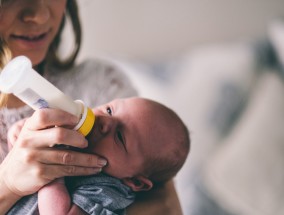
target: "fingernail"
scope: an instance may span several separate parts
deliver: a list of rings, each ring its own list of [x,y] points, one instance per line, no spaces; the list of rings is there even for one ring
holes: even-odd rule
[[[88,147],[88,141],[85,139],[83,146],[86,147]]]
[[[103,159],[104,158],[99,158],[98,160],[98,164],[100,167],[104,167],[107,163],[107,160]]]
[[[102,168],[96,168],[95,171],[95,173],[100,173],[102,170]]]
[[[79,123],[80,119],[76,116],[72,116],[72,122],[76,125]]]

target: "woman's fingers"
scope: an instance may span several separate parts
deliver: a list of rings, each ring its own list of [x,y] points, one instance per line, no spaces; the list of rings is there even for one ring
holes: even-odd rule
[[[78,132],[73,130],[60,127],[52,127],[42,130],[29,130],[29,128],[24,128],[25,130],[21,132],[21,133],[18,138],[17,142],[23,146],[24,147],[52,147],[56,145],[66,145],[75,147],[80,148],[84,148],[88,146],[88,142],[83,135]]]
[[[55,179],[67,176],[79,176],[96,174],[100,172],[101,172],[102,168],[96,167],[91,168],[85,167],[72,166],[54,165],[46,165],[46,168],[43,168],[41,171],[41,176],[42,178],[46,178],[47,180],[51,181]]]
[[[1,167],[0,175],[8,188],[13,192],[20,196],[27,195],[35,192],[46,184],[57,178],[68,176],[90,175],[100,172],[105,163],[99,160],[101,159],[95,155],[81,153],[73,151],[65,150],[54,148],[28,148],[20,147],[16,144],[4,160]]]
[[[9,148],[10,150],[11,148],[18,138],[19,135],[26,120],[27,119],[22,119],[24,120],[21,120],[17,122],[10,128],[8,132],[7,137]]]
[[[75,166],[85,168],[85,167],[90,168],[100,168],[104,167],[107,163],[108,162],[104,159],[99,157],[99,156],[91,154],[83,153],[78,152],[69,150],[56,149],[52,148],[53,149],[45,150],[38,150],[36,156],[38,159],[39,157],[39,162],[50,165],[55,164],[66,166]]]
[[[52,148],[52,149],[39,150],[35,153],[32,154],[33,157],[37,157],[39,162],[38,167],[40,170],[40,177],[45,178],[50,181],[60,177],[69,176],[74,176],[95,174],[100,173],[102,169],[107,163],[106,159],[101,158],[96,155],[91,154],[87,154],[74,151],[60,149],[56,149]]]
[[[27,120],[25,124],[28,129],[33,130],[39,130],[47,128],[56,126],[61,127],[66,127],[71,128],[75,127],[79,120],[78,117],[75,116],[69,113],[62,110],[49,108],[45,108],[45,109],[36,110],[32,116]]]
[[[57,178],[68,176],[72,176],[96,174],[101,171],[102,167],[106,165],[106,160],[102,159],[95,155],[79,152],[79,148],[83,148],[87,147],[88,143],[84,136],[78,132],[71,129],[76,125],[78,121],[77,117],[63,111],[54,109],[42,109],[35,112],[30,118],[15,125],[11,132],[10,139],[14,146],[1,165],[0,175],[5,176],[4,181],[8,188],[13,192],[20,196],[30,194],[35,192],[43,186]],[[64,147],[53,147],[57,145],[64,145]],[[74,146],[78,151],[72,151]]]

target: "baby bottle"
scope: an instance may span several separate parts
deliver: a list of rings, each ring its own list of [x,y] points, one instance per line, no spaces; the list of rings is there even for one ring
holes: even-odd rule
[[[90,132],[94,124],[95,120],[95,116],[90,108],[86,107],[82,101],[78,100],[74,101],[35,71],[32,67],[31,61],[27,57],[23,56],[19,56],[11,60],[3,69],[0,74],[0,91],[6,93],[12,93],[24,102],[35,110],[43,108],[55,108],[63,110],[77,116],[80,119],[78,124],[74,128],[74,130],[77,130],[85,136]]]

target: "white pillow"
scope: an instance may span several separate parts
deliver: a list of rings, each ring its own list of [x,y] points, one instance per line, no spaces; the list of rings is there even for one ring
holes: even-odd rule
[[[252,47],[248,44],[243,43],[241,44],[230,44],[214,45],[196,49],[188,55],[184,57],[181,74],[176,80],[175,86],[169,97],[173,98],[176,110],[188,126],[191,133],[192,146],[190,155],[184,166],[176,178],[176,186],[185,215],[187,213],[188,204],[194,196],[192,192],[193,187],[192,184],[201,167],[211,153],[218,148],[223,137],[230,127],[234,125],[234,118],[240,112],[254,85],[254,81],[257,76],[256,67],[256,59]]]
[[[181,75],[177,79],[170,96],[173,100],[176,110],[185,121],[191,131],[192,143],[192,149],[190,157],[188,161],[189,168],[198,160],[206,159],[207,155],[211,148],[216,146],[223,134],[223,131],[232,124],[231,120],[235,113],[241,109],[249,95],[256,76],[256,61],[252,48],[246,44],[224,45],[226,44],[205,47],[197,49],[184,58]],[[181,180],[185,177],[183,173]]]
[[[284,214],[284,188],[283,184],[284,180],[284,102],[284,83],[275,73],[271,72],[263,76],[245,113],[232,133],[225,142],[223,148],[208,162],[203,179],[205,180],[205,187],[211,192],[209,192],[223,207],[228,209],[231,213],[253,215]]]

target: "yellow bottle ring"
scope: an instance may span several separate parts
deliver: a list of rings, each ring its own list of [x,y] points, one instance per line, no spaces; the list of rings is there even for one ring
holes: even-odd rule
[[[79,104],[81,108],[81,112],[80,119],[78,123],[73,129],[78,131],[85,136],[87,136],[92,129],[93,126],[95,122],[95,116],[91,109],[84,105],[84,103],[80,100],[76,100],[75,102]]]
[[[83,123],[79,129],[78,130],[79,132],[85,136],[87,136],[93,127],[93,126],[95,122],[95,116],[90,108],[87,108],[87,112],[86,117]]]

